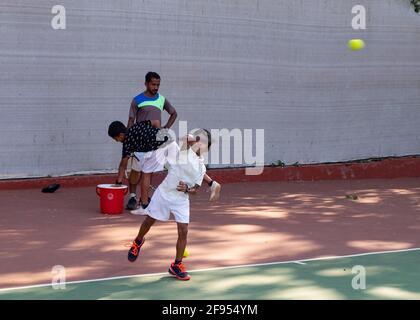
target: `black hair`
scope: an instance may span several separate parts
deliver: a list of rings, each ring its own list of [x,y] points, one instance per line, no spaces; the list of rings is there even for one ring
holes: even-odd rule
[[[210,131],[206,129],[202,128],[195,130],[194,132],[194,136],[196,136],[200,133],[204,132],[207,136],[208,140],[208,150],[210,149],[212,142],[212,137]],[[199,141],[198,139],[197,141]]]
[[[118,121],[113,121],[109,126],[108,131],[108,135],[112,138],[114,138],[118,136],[119,134],[124,133],[124,135],[127,131],[127,129],[126,127],[122,122]]]
[[[145,76],[145,82],[148,83],[154,78],[155,79],[159,79],[160,81],[160,75],[158,73],[154,72],[148,72]]]

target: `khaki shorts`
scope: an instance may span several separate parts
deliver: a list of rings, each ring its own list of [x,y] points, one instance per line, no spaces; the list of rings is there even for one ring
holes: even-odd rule
[[[141,171],[140,164],[138,157],[137,157],[133,155],[131,156],[130,156],[128,161],[127,166],[125,173],[126,180],[127,179],[129,179],[130,175],[132,170],[138,172],[140,172]]]

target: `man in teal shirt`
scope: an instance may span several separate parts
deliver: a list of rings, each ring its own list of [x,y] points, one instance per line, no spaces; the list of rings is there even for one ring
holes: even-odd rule
[[[153,127],[157,128],[161,128],[161,114],[163,110],[167,111],[170,116],[164,128],[171,128],[177,117],[177,113],[175,109],[165,97],[158,93],[160,85],[160,76],[155,72],[148,72],[145,77],[145,82],[146,90],[140,94],[133,98],[129,112],[128,128],[132,127],[135,123],[139,123],[145,121],[151,121]],[[141,154],[140,158],[136,157],[131,157],[131,171],[129,176],[130,192],[130,198],[125,209],[132,210],[137,209],[137,198],[136,193],[137,185],[140,179],[141,185],[141,205],[147,206],[149,197],[148,193],[150,186],[152,172],[163,171],[163,162],[160,158],[160,150],[156,150],[150,152]]]
[[[172,126],[177,117],[177,113],[175,109],[167,99],[159,93],[160,81],[160,76],[155,72],[148,72],[145,77],[145,82],[146,90],[142,93],[133,98],[129,112],[128,129],[136,123],[147,121],[151,121],[152,126],[156,128],[161,128],[161,115],[163,110],[167,111],[170,116],[163,128],[168,129]],[[149,201],[149,190],[151,182],[151,177],[153,172],[163,171],[165,160],[164,150],[162,148],[145,153],[135,153],[136,156],[131,158],[131,171],[129,176],[130,188],[130,197],[126,209],[133,210],[137,208],[137,202],[136,191],[139,180],[141,185],[141,207],[137,214],[142,214],[141,208],[145,209],[148,205]],[[211,189],[210,201],[218,200],[221,189],[220,184],[213,180],[206,174],[203,179],[208,184]]]

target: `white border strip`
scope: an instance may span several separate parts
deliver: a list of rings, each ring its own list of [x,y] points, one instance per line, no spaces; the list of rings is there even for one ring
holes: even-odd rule
[[[306,263],[304,262],[319,261],[341,259],[355,257],[383,254],[398,253],[416,251],[420,251],[420,248],[411,248],[405,249],[384,251],[370,252],[357,254],[353,254],[340,256],[331,256],[298,260],[294,260],[274,262],[254,264],[241,265],[222,267],[208,268],[204,269],[192,270],[188,273],[195,273],[211,271],[226,270],[240,268],[255,267],[295,263],[304,265]],[[115,280],[133,278],[149,277],[158,276],[166,276],[169,274],[165,272],[166,273],[156,273],[122,276],[103,278],[84,280],[65,282],[66,285],[86,283],[94,282]],[[11,291],[28,289],[46,287],[53,286],[50,282],[49,284],[43,284],[27,286],[6,288],[0,289],[0,293]]]

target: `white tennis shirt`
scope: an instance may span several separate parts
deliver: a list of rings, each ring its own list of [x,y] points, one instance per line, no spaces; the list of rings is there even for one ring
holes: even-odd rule
[[[197,185],[201,185],[206,169],[203,158],[198,156],[195,152],[190,149],[184,150],[180,150],[179,146],[174,142],[168,146],[168,150],[166,166],[168,169],[168,174],[158,188],[165,199],[171,201],[184,201],[188,199],[188,194],[178,191],[177,187],[180,181],[182,181],[190,187]]]

